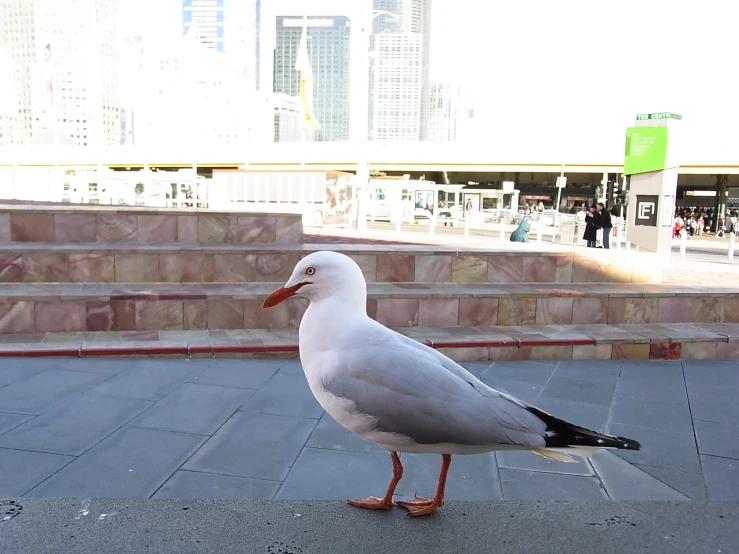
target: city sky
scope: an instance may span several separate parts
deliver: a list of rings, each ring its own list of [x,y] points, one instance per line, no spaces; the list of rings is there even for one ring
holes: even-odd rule
[[[622,155],[624,128],[632,124],[636,113],[667,111],[682,114],[683,151],[685,164],[694,161],[736,161],[739,156],[739,112],[735,110],[738,82],[733,77],[737,51],[734,27],[739,15],[739,4],[725,0],[705,0],[691,4],[666,0],[624,0],[608,3],[585,0],[520,0],[516,2],[482,2],[478,0],[433,0],[431,65],[432,79],[461,83],[475,111],[476,131],[500,157],[509,153],[533,152],[551,159],[611,159]],[[131,35],[143,31],[143,24],[161,23],[151,5],[163,10],[180,0],[126,0],[120,3],[121,35]]]

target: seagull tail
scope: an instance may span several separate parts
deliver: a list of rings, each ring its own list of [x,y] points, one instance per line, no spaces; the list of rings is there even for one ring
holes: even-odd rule
[[[604,434],[575,425],[555,417],[532,406],[526,408],[546,424],[546,431],[545,440],[547,448],[574,448],[578,447],[609,448],[632,450],[640,450],[642,444],[632,439]]]

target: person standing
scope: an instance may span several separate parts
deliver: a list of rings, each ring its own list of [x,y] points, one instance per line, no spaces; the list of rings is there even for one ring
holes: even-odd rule
[[[587,248],[595,248],[597,239],[596,215],[596,205],[592,205],[586,215],[586,227],[583,236],[583,240],[587,241]]]
[[[603,203],[598,203],[597,207],[598,213],[598,222],[602,230],[603,249],[610,249],[610,235],[612,228],[612,221],[610,212],[607,211]]]

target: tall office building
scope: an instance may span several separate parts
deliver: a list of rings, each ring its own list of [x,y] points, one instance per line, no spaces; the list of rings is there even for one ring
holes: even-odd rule
[[[384,34],[375,36],[375,51],[378,55],[374,69],[373,127],[371,137],[375,140],[395,140],[418,141],[421,135],[421,114],[422,68],[420,63],[422,50],[422,36],[417,33],[398,33]]]
[[[127,64],[125,77],[126,143],[142,146],[187,144],[191,145],[244,144],[251,139],[251,126],[256,124],[255,112],[250,112],[255,106],[255,93],[247,89],[248,79],[239,66],[232,63],[232,58],[203,43],[191,33],[172,41],[156,35],[129,42],[129,52],[124,58]]]
[[[457,129],[460,106],[460,86],[437,82],[432,82],[430,85],[429,108],[429,118],[428,141],[453,141],[457,140]]]
[[[300,89],[300,73],[295,68],[298,49],[303,31],[303,25],[307,30],[307,48],[313,74],[313,110],[321,127],[316,131],[316,141],[349,141],[350,44],[351,21],[347,16],[337,15],[304,18],[287,15],[278,15],[275,19],[275,35],[273,85],[273,92],[298,97]]]
[[[2,118],[0,144],[35,142],[52,142],[62,134],[82,146],[116,144],[120,143],[120,116],[117,87],[116,20],[116,0],[0,0],[0,45],[10,52],[11,64],[5,63],[14,74],[9,83],[16,109],[8,111],[9,100],[5,99]]]
[[[314,141],[316,136],[316,131],[312,129],[306,129],[304,123],[303,108],[299,98],[282,94],[272,94],[269,102],[273,111],[273,142],[291,142]]]
[[[230,57],[229,63],[239,66],[247,77],[250,90],[256,90],[258,86],[259,63],[258,58],[259,32],[259,15],[261,0],[182,0],[182,23],[183,35],[194,36],[207,46]]]
[[[373,0],[374,16],[372,26],[372,35],[370,43],[373,61],[370,65],[369,136],[376,139],[394,134],[401,134],[407,140],[428,140],[430,45],[431,0]],[[387,83],[390,87],[377,88],[382,82],[378,80],[378,72],[383,65],[392,65],[396,56],[401,54],[407,58],[411,53],[408,48],[409,39],[398,38],[390,49],[383,50],[378,47],[382,44],[387,44],[387,40],[380,38],[385,35],[403,35],[416,33],[420,48],[418,52],[413,46],[413,63],[405,64],[405,73],[398,81]],[[411,108],[407,102],[392,115],[379,119],[379,111],[375,105],[377,101],[390,96],[406,96],[410,94],[408,87],[410,81],[414,84],[418,78],[420,85],[418,107]],[[410,117],[414,117],[418,114],[417,136],[408,135],[409,128],[405,122]],[[403,129],[403,132],[394,132],[392,128]]]
[[[183,34],[187,34],[194,31],[200,39],[206,44],[220,52],[224,52],[225,35],[224,22],[225,17],[224,8],[224,0],[183,0]]]

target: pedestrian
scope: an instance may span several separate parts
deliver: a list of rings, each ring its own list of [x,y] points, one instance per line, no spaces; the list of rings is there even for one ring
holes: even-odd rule
[[[596,205],[592,205],[586,215],[586,225],[583,238],[587,243],[587,248],[595,248],[597,239]]]
[[[688,223],[688,237],[690,240],[694,240],[697,230],[697,223],[694,217],[691,217],[689,222]]]
[[[604,203],[598,203],[597,207],[598,217],[598,223],[602,230],[603,249],[610,249],[610,236],[612,228],[612,222],[611,215],[605,208]]]

